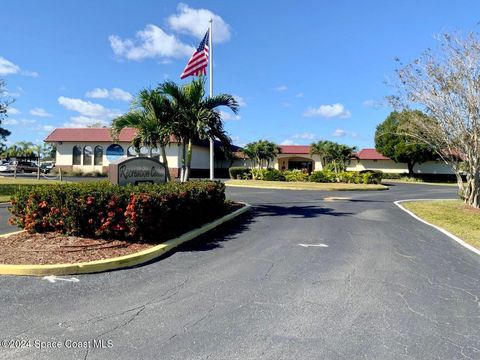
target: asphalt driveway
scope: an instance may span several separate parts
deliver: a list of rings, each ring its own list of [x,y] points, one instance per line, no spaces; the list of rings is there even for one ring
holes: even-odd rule
[[[228,197],[255,205],[252,213],[194,241],[159,261],[136,268],[101,274],[70,277],[53,282],[31,277],[0,277],[0,339],[25,339],[15,348],[0,348],[0,359],[332,359],[480,359],[480,258],[442,234],[410,217],[392,204],[394,200],[413,198],[450,198],[455,196],[455,187],[397,184],[388,191],[374,192],[319,192],[229,188]],[[40,350],[37,345],[54,341],[58,348]],[[99,348],[99,340],[103,340],[104,348]]]

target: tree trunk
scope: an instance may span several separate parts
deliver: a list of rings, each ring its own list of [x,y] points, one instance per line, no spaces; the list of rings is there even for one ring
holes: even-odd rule
[[[165,148],[164,146],[161,146],[160,149],[163,163],[166,169],[166,178],[167,182],[170,182],[171,180],[171,176],[169,170],[168,161]]]
[[[407,162],[408,172],[409,176],[413,176],[414,174],[413,167],[414,169],[415,162],[409,162],[411,161]]]
[[[193,145],[191,139],[189,139],[188,143],[187,158],[186,165],[185,180],[184,180],[185,182],[189,180],[191,164],[192,156]]]
[[[182,141],[182,153],[181,162],[182,162],[181,167],[180,182],[185,182],[186,163],[186,144],[184,138]]]

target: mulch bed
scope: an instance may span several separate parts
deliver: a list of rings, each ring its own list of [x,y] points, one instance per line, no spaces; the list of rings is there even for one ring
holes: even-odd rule
[[[162,240],[155,242],[137,242],[117,240],[109,240],[86,238],[71,236],[66,236],[59,233],[50,232],[48,233],[32,233],[23,232],[15,234],[0,239],[0,264],[36,264],[40,265],[53,264],[86,262],[111,258],[122,256],[138,252],[154,246],[164,241]],[[230,213],[242,207],[242,204],[230,203],[226,214]]]

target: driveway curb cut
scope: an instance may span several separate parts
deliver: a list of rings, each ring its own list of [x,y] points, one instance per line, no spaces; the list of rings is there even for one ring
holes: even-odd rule
[[[167,253],[176,247],[199,236],[244,213],[251,209],[251,205],[243,203],[245,206],[221,218],[206,224],[199,228],[190,231],[178,237],[157,245],[151,248],[136,253],[114,258],[89,262],[70,264],[34,265],[14,265],[8,264],[0,265],[0,275],[27,275],[34,276],[57,275],[66,275],[95,273],[126,268],[145,263]],[[5,234],[0,237],[4,237],[21,231],[12,233]]]
[[[436,229],[449,237],[461,245],[480,256],[480,250],[467,243],[463,240],[444,229],[436,225],[432,224],[421,218],[415,214],[411,211],[402,206],[401,203],[405,202],[428,201],[448,201],[459,200],[457,199],[408,199],[404,200],[399,200],[394,202],[395,205],[405,212],[419,221]]]

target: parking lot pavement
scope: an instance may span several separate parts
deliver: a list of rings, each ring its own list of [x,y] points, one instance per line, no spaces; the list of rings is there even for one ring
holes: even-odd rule
[[[225,359],[480,359],[480,306],[480,258],[437,231],[417,221],[396,207],[391,201],[410,198],[455,198],[455,188],[447,187],[398,184],[383,192],[339,192],[291,191],[235,188],[226,190],[230,199],[253,203],[252,212],[179,248],[176,252],[147,265],[108,273],[58,278],[0,277],[1,318],[0,339],[36,340],[50,346],[53,340],[58,347],[40,350],[38,346],[0,349],[0,359]],[[95,340],[102,340],[105,347],[93,346]]]

